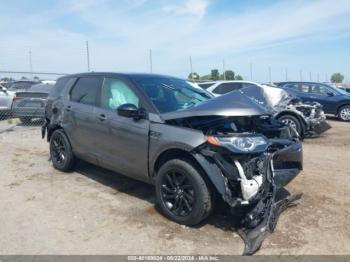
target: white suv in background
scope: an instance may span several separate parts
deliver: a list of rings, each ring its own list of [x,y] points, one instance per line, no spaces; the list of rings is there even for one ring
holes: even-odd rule
[[[0,120],[7,117],[8,116],[10,116],[12,107],[13,99],[15,96],[15,92],[9,91],[1,82],[0,85]]]
[[[247,81],[243,81],[239,80],[239,81],[232,80],[230,81],[214,81],[198,83],[197,84],[204,89],[216,96],[222,95],[235,90],[238,90],[245,87],[260,85],[258,84],[253,82]]]

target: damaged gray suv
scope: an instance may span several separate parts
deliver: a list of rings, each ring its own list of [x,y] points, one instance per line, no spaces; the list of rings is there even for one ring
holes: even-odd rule
[[[216,197],[224,201],[234,215],[242,214],[239,232],[246,243],[244,254],[253,254],[260,246],[266,233],[273,231],[280,213],[301,195],[290,195],[277,201],[275,197],[277,190],[291,181],[302,170],[302,146],[292,128],[268,115],[266,109],[242,93],[236,92],[214,98],[203,90],[195,88],[185,80],[160,75],[144,74],[88,73],[65,76],[59,79],[49,95],[45,112],[45,123],[42,129],[42,134],[50,142],[50,154],[53,165],[57,170],[68,171],[72,169],[77,158],[81,159],[139,180],[155,185],[157,202],[164,215],[178,223],[191,226],[199,223],[210,214]]]

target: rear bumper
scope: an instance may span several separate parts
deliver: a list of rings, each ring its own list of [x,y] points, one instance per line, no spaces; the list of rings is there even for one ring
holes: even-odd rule
[[[43,118],[45,113],[45,109],[43,108],[15,108],[14,107],[13,112],[14,117],[28,117],[39,118]]]

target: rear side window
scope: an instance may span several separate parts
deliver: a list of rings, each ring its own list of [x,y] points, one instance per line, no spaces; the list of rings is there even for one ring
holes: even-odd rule
[[[99,90],[101,86],[101,79],[96,77],[82,77],[84,78],[79,78],[78,80],[71,91],[70,95],[70,99],[71,101],[89,105],[96,105],[97,99],[96,100],[98,93],[99,95]]]
[[[219,85],[213,90],[214,93],[219,94],[225,94],[232,91],[240,89],[242,86],[242,84],[240,83],[223,83]]]
[[[62,79],[58,79],[56,83],[52,89],[51,90],[49,94],[49,97],[58,97],[61,93],[61,92],[66,84],[68,82],[69,78],[60,78]]]
[[[51,88],[49,95],[50,98],[56,98],[62,95],[62,94],[67,86],[71,87],[74,83],[76,80],[76,78],[66,77],[65,78],[61,78],[57,80],[56,84]]]

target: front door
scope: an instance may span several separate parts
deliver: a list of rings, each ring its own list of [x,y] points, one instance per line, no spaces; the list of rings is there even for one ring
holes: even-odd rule
[[[117,109],[121,104],[131,103],[138,107],[142,107],[143,103],[133,88],[124,81],[116,78],[105,78],[101,92],[100,99],[100,106],[96,110],[95,114],[98,119],[98,124],[99,134],[96,138],[97,157],[100,164],[117,172],[142,180],[148,181],[148,149],[149,119],[142,119],[136,120],[132,118],[124,117],[117,114]]]

